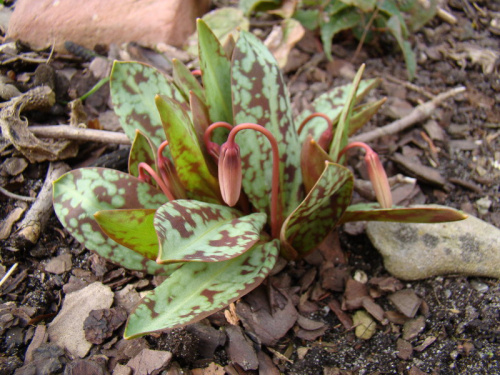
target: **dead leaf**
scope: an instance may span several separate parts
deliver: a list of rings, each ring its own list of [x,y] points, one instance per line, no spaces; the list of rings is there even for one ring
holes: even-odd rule
[[[455,45],[453,50],[449,50],[447,49],[442,52],[449,57],[457,61],[458,65],[463,68],[467,67],[469,61],[473,64],[479,64],[482,68],[484,74],[491,74],[494,70],[497,59],[500,58],[500,52],[491,49],[483,48],[477,45],[469,43],[459,43]]]
[[[12,226],[20,219],[28,207],[26,203],[20,202],[17,207],[16,207],[11,211],[9,213],[0,223],[0,240],[6,240],[10,235],[12,230]]]
[[[274,56],[276,59],[280,68],[284,68],[287,63],[290,52],[297,42],[304,36],[305,30],[299,21],[292,19],[285,19],[280,25],[274,26],[271,32],[266,39],[264,43]]]
[[[38,139],[29,131],[27,122],[20,119],[20,114],[23,110],[46,109],[51,107],[55,102],[55,94],[50,88],[46,86],[36,87],[24,94],[11,100],[0,112],[0,126],[4,137],[32,163],[39,162],[60,160],[76,156],[78,149],[77,144],[72,141],[65,141],[49,140],[43,141]]]
[[[356,337],[364,340],[368,340],[375,334],[376,330],[376,323],[371,316],[367,312],[362,310],[357,310],[353,316],[353,323],[355,327],[355,333]]]

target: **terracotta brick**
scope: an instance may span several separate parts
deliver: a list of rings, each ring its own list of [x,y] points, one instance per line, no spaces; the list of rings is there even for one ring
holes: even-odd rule
[[[71,41],[92,49],[97,44],[104,44],[128,42],[133,41],[148,45],[154,45],[161,42],[176,46],[181,46],[195,29],[195,19],[208,11],[210,0],[98,0],[17,0],[15,9],[10,20],[7,36],[14,39],[22,40],[35,49],[45,48],[55,43],[56,51],[64,51],[64,41]]]

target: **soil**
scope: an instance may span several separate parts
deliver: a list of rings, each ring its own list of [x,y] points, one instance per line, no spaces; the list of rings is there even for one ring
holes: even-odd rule
[[[363,61],[367,66],[365,78],[384,77],[384,83],[370,94],[369,100],[389,96],[388,107],[375,117],[363,131],[390,123],[393,119],[390,110],[397,111],[409,104],[413,107],[439,93],[463,84],[468,91],[443,104],[432,117],[446,135],[432,145],[438,147],[438,163],[433,161],[430,143],[422,135],[424,121],[405,131],[373,141],[372,147],[381,154],[389,175],[405,172],[390,156],[395,152],[408,152],[418,156],[423,163],[436,169],[450,182],[444,189],[427,184],[417,175],[419,191],[409,199],[410,203],[438,203],[464,210],[500,228],[499,161],[500,85],[499,60],[493,61],[491,72],[485,73],[485,61],[471,59],[466,46],[500,51],[499,30],[491,28],[491,20],[496,15],[498,21],[500,6],[491,1],[448,0],[447,4],[459,21],[454,26],[436,18],[412,37],[418,56],[417,74],[412,87],[406,84],[406,70],[402,56],[394,45],[383,39],[364,46],[353,64],[349,61],[355,53],[358,42],[347,33],[334,40],[335,59],[351,70]],[[420,281],[402,282],[401,286],[414,292],[422,301],[414,319],[393,319],[387,324],[378,324],[374,336],[367,340],[360,339],[353,329],[347,329],[329,306],[332,300],[341,301],[345,291],[321,289],[321,267],[315,257],[326,252],[324,248],[315,255],[288,265],[267,282],[267,286],[290,296],[303,316],[325,324],[322,334],[308,336],[296,326],[272,345],[259,345],[259,337],[244,329],[254,348],[260,348],[283,374],[500,374],[500,283],[494,279],[457,276],[435,277]],[[86,282],[100,281],[118,291],[127,284],[141,281],[140,290],[152,289],[155,281],[102,261],[70,237],[52,213],[47,226],[37,243],[31,246],[16,241],[14,235],[0,242],[1,275],[16,262],[19,267],[0,289],[0,374],[10,374],[22,366],[36,326],[50,323],[60,309],[70,277],[78,276]],[[205,368],[214,362],[232,374],[258,373],[237,365],[225,346],[218,346],[209,358],[200,355],[200,337],[187,328],[150,336],[140,343],[154,350],[166,350],[173,353],[173,365],[162,373],[175,374],[180,367],[185,370]],[[347,261],[336,264],[346,273],[370,280],[389,277],[381,258],[364,233],[353,227],[340,228],[337,249]],[[286,71],[295,111],[334,85],[349,83],[351,79],[324,57],[305,69],[293,68]],[[2,150],[1,185],[12,192],[25,196],[35,196],[42,186],[48,163],[30,164],[19,174],[7,174],[5,165],[18,156],[7,148]],[[101,344],[94,345],[86,359],[98,363],[111,374],[115,363],[126,364],[129,359],[112,351],[124,331],[122,326]],[[112,155],[119,147],[83,144],[77,157],[66,161],[73,167],[94,162],[102,155]],[[40,123],[67,122],[67,110],[57,105],[50,113],[30,113],[29,122]],[[72,269],[57,275],[46,271],[45,266],[51,258],[64,253],[72,254]],[[55,56],[52,65],[55,70],[71,67],[83,72],[89,64],[78,58]],[[85,108],[92,118],[107,109],[107,92],[104,87]],[[295,48],[308,62],[320,51],[312,33]],[[33,73],[38,65],[20,61],[1,67],[3,75]],[[18,200],[0,194],[0,216],[2,220],[20,204]],[[71,373],[65,367],[72,359],[68,354],[61,353],[58,367],[45,373]],[[386,311],[394,311],[387,292],[380,292],[375,300]],[[30,319],[10,319],[18,313],[1,314],[13,305],[25,309]],[[206,321],[216,328],[229,325],[220,312]],[[70,82],[69,90],[87,91],[79,86],[84,80]],[[313,295],[306,305],[299,301],[306,291]],[[263,35],[271,28],[256,22]],[[485,211],[478,202],[490,202]],[[354,161],[351,166],[358,172],[360,166]]]

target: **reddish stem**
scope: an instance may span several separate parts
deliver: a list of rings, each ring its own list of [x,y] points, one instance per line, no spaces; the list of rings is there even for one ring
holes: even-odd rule
[[[271,233],[274,238],[279,238],[280,230],[282,223],[281,213],[282,211],[282,205],[280,191],[280,179],[279,150],[277,141],[270,131],[260,125],[252,123],[244,123],[234,126],[228,136],[227,142],[235,142],[235,135],[241,130],[250,129],[258,131],[265,135],[271,144],[273,155],[273,172],[271,198]]]
[[[298,134],[300,135],[303,129],[308,122],[314,118],[319,117],[324,118],[327,122],[327,129],[322,133],[320,138],[318,141],[318,145],[327,152],[327,150],[333,138],[333,124],[329,117],[323,113],[317,112],[308,116],[303,120],[298,129]]]
[[[222,121],[218,121],[208,126],[204,133],[204,142],[207,149],[209,153],[214,159],[217,164],[219,156],[219,152],[220,146],[216,143],[211,141],[212,131],[217,128],[222,127],[227,129],[231,131],[234,127],[230,124]]]
[[[372,148],[365,143],[361,142],[353,142],[349,144],[342,149],[338,156],[338,160],[340,160],[343,155],[349,150],[353,148],[358,147],[363,148],[367,153],[370,152],[375,152],[371,149]]]
[[[175,199],[175,198],[168,188],[164,182],[152,168],[151,166],[144,162],[142,162],[138,164],[139,178],[140,179],[144,182],[147,178],[146,174],[145,176],[145,171],[154,179],[160,188],[170,201],[176,200]]]

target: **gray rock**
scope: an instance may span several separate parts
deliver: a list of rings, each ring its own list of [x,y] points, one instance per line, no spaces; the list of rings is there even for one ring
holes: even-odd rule
[[[367,226],[367,233],[372,243],[383,256],[385,268],[392,274],[398,278],[406,280],[417,280],[439,275],[456,274],[467,276],[479,276],[500,278],[500,229],[499,229],[471,215],[465,220],[456,222],[435,224],[414,224],[383,222],[370,222]]]

